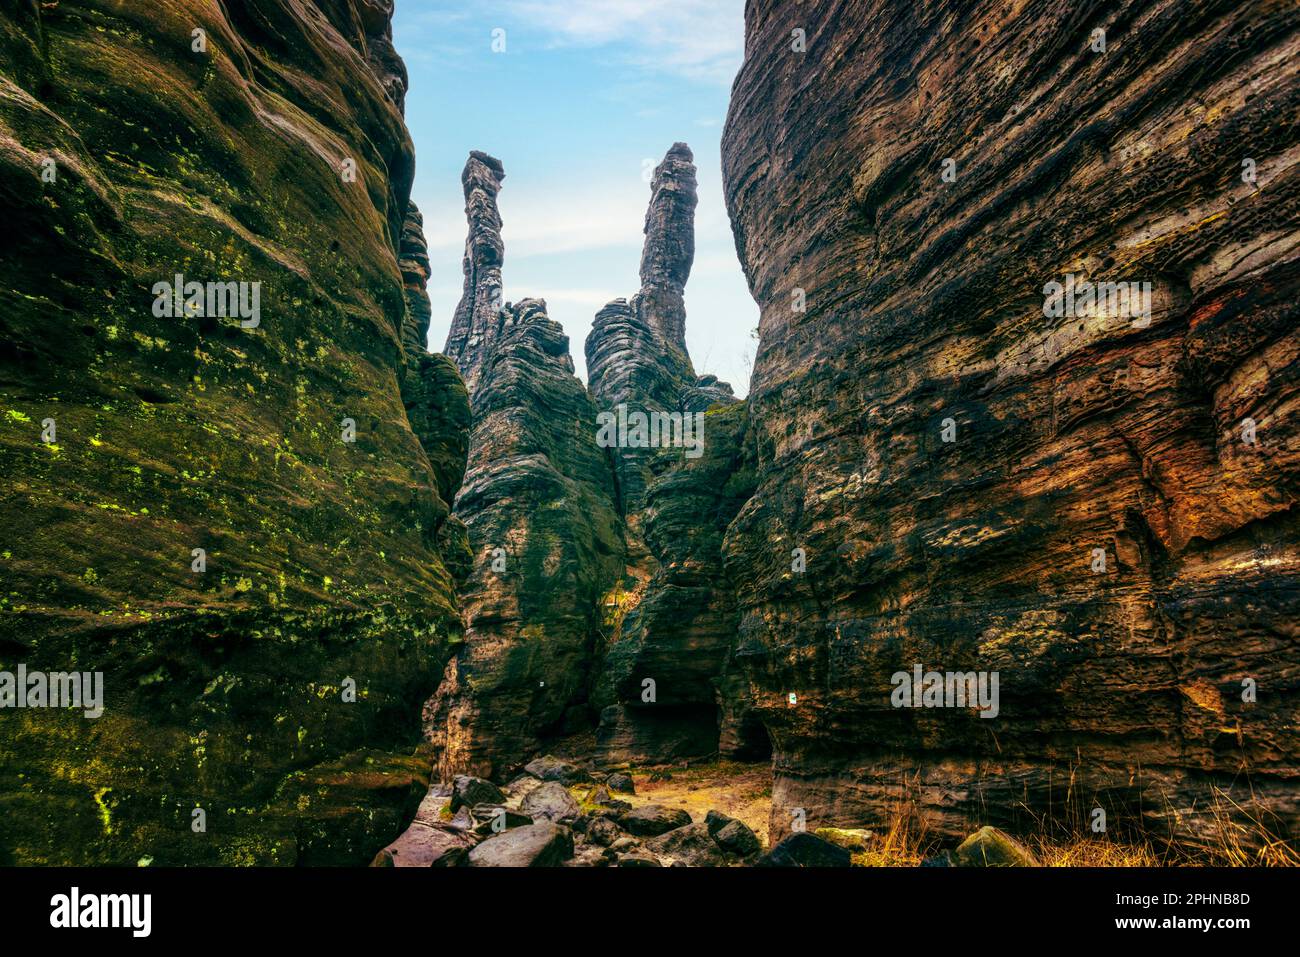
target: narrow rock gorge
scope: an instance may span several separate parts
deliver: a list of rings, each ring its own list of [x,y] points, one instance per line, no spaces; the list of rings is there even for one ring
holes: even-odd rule
[[[410,198],[415,156],[404,116],[408,74],[392,43],[393,0],[0,1],[0,370],[0,463],[7,529],[0,564],[0,863],[456,866],[829,866],[895,862],[881,846],[901,821],[925,836],[906,863],[1035,864],[1043,835],[1109,835],[1195,854],[1221,841],[1300,840],[1299,478],[1300,8],[1284,0],[1005,4],[860,0],[749,0],[744,55],[721,140],[723,187],[737,254],[762,318],[748,396],[696,368],[687,349],[686,291],[695,262],[699,172],[690,147],[675,142],[652,172],[638,275],[595,315],[579,380],[567,334],[538,297],[504,302],[506,162],[477,149],[465,161],[463,287],[442,355],[429,352],[432,230]],[[103,674],[103,711],[17,704],[5,674]]]
[[[470,156],[462,176],[469,228],[464,260],[465,288],[445,347],[470,389],[473,418],[468,469],[454,509],[467,528],[473,559],[460,596],[465,625],[464,642],[448,665],[437,693],[426,707],[426,723],[442,778],[461,772],[501,778],[535,755],[544,741],[583,728],[595,630],[599,626],[602,598],[621,575],[624,548],[607,454],[595,444],[595,406],[575,374],[566,336],[538,299],[505,304],[501,298],[504,252],[497,198],[505,174],[501,162],[478,151]]]
[[[462,176],[468,224],[462,293],[445,346],[471,390],[474,423],[466,475],[454,512],[468,529],[475,563],[461,591],[465,638],[425,713],[442,778],[458,773],[501,778],[516,772],[549,743],[597,725],[597,756],[608,763],[712,754],[718,750],[718,711],[712,679],[720,675],[734,632],[734,609],[699,564],[718,561],[722,530],[741,500],[731,472],[738,463],[742,410],[728,385],[695,374],[686,349],[684,291],[694,255],[695,168],[690,148],[678,142],[655,171],[646,221],[640,292],[630,300],[615,300],[598,313],[587,345],[589,389],[575,377],[568,340],[538,299],[506,304],[501,295],[505,254],[498,198],[506,176],[503,162],[482,152],[471,152]],[[711,409],[732,414],[709,417],[705,442],[732,443],[730,455],[692,463],[685,448],[603,447],[597,439],[599,414],[701,414]],[[702,530],[695,527],[699,505],[712,517]],[[649,701],[643,693],[646,678],[657,684]],[[682,494],[658,492],[660,486],[682,486]]]

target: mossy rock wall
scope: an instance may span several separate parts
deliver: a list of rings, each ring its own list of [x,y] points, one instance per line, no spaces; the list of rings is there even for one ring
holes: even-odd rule
[[[103,671],[106,709],[99,719],[52,709],[0,710],[0,863],[362,863],[399,831],[429,777],[418,748],[420,704],[432,691],[461,628],[439,542],[456,541],[446,499],[463,472],[467,400],[454,372],[437,366],[422,391],[412,386],[399,335],[409,313],[397,256],[414,162],[400,108],[405,74],[391,47],[387,15],[362,0],[127,3],[67,0],[56,5],[0,0],[0,198],[7,226],[0,240],[0,477],[6,490],[0,566],[0,670]],[[232,318],[154,316],[154,285],[180,273],[189,281],[260,283],[260,324],[247,328]],[[422,414],[418,439],[403,401],[403,380]],[[193,808],[205,810],[206,831],[194,830]],[[205,571],[195,572],[193,549],[205,550]]]

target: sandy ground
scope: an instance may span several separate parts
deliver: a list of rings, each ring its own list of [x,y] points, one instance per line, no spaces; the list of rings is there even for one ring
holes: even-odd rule
[[[631,768],[631,773],[637,793],[633,795],[612,795],[635,805],[654,804],[683,809],[696,821],[702,821],[709,810],[716,810],[740,820],[750,827],[766,845],[771,798],[771,767],[769,763],[751,764],[726,761],[715,761],[691,766],[671,765]],[[671,779],[654,781],[649,780],[655,771],[671,775]]]

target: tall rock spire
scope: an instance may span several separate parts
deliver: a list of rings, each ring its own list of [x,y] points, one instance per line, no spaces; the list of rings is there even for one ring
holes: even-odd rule
[[[631,300],[615,299],[598,312],[585,345],[590,392],[601,410],[611,410],[623,403],[632,409],[667,411],[702,411],[717,402],[735,402],[731,387],[711,376],[697,378],[686,348],[684,291],[694,259],[694,212],[698,201],[696,173],[691,149],[683,142],[674,143],[655,171],[645,223],[645,240],[640,267],[641,289]],[[623,513],[630,516],[644,506],[650,455],[647,449],[621,448],[614,451]]]
[[[696,169],[692,152],[686,143],[676,142],[654,172],[652,195],[644,226],[645,240],[640,267],[642,310],[651,327],[668,343],[685,352],[685,322],[684,289],[692,267],[695,253],[694,216],[698,201]]]
[[[506,173],[500,160],[480,151],[472,151],[462,174],[462,180],[469,228],[463,262],[464,292],[455,312],[444,353],[454,360],[471,394],[475,389],[483,362],[502,327],[502,270],[504,247],[501,235],[502,222],[497,205],[497,196]]]

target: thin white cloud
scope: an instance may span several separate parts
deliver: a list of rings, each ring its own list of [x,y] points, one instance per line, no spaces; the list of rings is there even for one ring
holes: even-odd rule
[[[545,32],[558,44],[597,47],[624,47],[628,61],[640,66],[673,71],[692,79],[730,84],[743,58],[743,0],[503,0],[507,13]]]
[[[584,191],[557,190],[553,192],[538,191],[510,197],[504,191],[499,201],[503,220],[502,237],[506,247],[507,262],[538,256],[612,247],[639,246],[643,243],[642,229],[647,197],[615,190],[597,191],[588,189]],[[445,207],[425,212],[426,241],[431,250],[460,249],[465,243],[467,227],[462,207]]]

